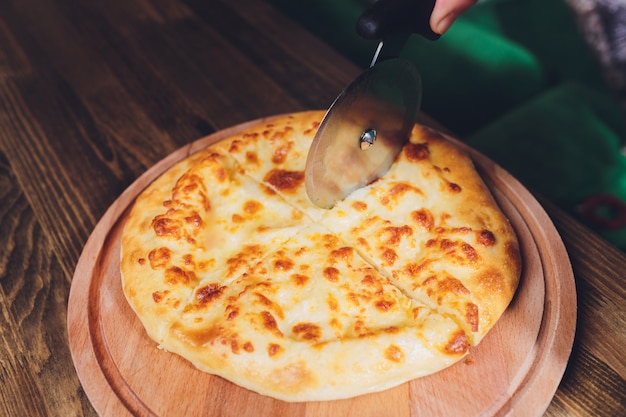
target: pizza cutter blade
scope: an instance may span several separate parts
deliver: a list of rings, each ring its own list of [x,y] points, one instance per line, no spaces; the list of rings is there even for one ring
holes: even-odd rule
[[[305,170],[305,183],[308,196],[315,205],[329,209],[352,192],[376,180],[387,171],[406,142],[416,121],[421,101],[421,81],[418,71],[411,62],[397,57],[412,32],[419,33],[430,39],[439,37],[431,31],[428,21],[435,0],[380,0],[362,15],[357,25],[357,31],[361,36],[374,39],[382,37],[369,69],[356,78],[335,100],[326,113],[319,127],[308,154]],[[421,14],[415,10],[415,5],[428,3],[430,11]],[[414,19],[407,21],[406,16],[422,17],[418,25]]]
[[[312,202],[321,208],[330,208],[353,191],[370,183],[384,174],[392,164],[406,141],[417,116],[421,98],[421,83],[416,68],[407,61],[400,59],[393,59],[376,64],[362,74],[339,95],[326,114],[319,127],[308,154],[305,172],[305,183],[307,192]]]

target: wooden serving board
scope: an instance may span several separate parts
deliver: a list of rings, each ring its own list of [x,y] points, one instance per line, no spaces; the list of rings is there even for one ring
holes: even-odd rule
[[[473,348],[466,359],[436,374],[409,382],[390,390],[345,400],[301,403],[288,403],[263,396],[239,387],[221,378],[198,371],[187,361],[173,354],[159,350],[146,333],[124,298],[121,287],[119,268],[120,235],[127,213],[135,198],[149,183],[175,163],[198,150],[268,118],[249,122],[208,136],[176,151],[145,172],[114,202],[97,225],[85,246],[74,275],[68,304],[68,332],[73,361],[84,390],[98,413],[103,416],[141,415],[172,416],[316,416],[394,416],[540,416],[548,406],[562,377],[572,348],[576,316],[576,295],[572,269],[561,239],[547,215],[530,193],[505,171],[482,155],[453,139],[471,155],[482,176],[513,225],[520,240],[523,262],[523,273],[515,298],[501,319],[477,347]]]

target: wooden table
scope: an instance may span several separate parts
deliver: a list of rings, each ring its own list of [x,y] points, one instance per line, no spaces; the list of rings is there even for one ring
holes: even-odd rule
[[[0,7],[0,416],[71,416],[96,414],[81,387],[70,354],[67,332],[67,303],[73,273],[86,240],[107,208],[140,174],[177,148],[215,131],[256,118],[300,110],[326,108],[338,92],[361,71],[276,10],[260,0],[85,0],[6,0]],[[546,416],[626,416],[626,256],[551,204],[544,202],[569,252],[578,292],[578,327],[569,365]]]

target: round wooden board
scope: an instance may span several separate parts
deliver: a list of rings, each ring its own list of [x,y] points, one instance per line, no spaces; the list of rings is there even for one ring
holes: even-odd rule
[[[256,394],[215,376],[200,372],[184,359],[158,349],[127,304],[121,289],[119,266],[120,235],[125,218],[136,196],[152,181],[176,162],[204,147],[271,117],[249,122],[218,132],[179,149],[145,172],[109,208],[88,239],[74,274],[68,305],[68,329],[71,352],[78,375],[88,397],[101,416],[139,415],[232,416],[366,416],[498,416],[502,415],[541,416],[549,404],[563,375],[573,344],[576,315],[576,297],[573,273],[563,243],[548,216],[531,194],[505,171],[485,157],[454,139],[450,139],[468,152],[518,234],[523,258],[523,272],[517,293],[504,315],[478,346],[472,349],[466,359],[436,374],[409,382],[390,390],[345,400],[301,403],[288,403]]]

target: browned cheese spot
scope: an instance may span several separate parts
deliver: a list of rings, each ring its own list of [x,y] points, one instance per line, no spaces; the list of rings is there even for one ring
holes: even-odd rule
[[[302,286],[306,285],[310,278],[306,275],[300,274],[292,274],[290,278],[297,286]]]
[[[439,280],[437,284],[439,289],[444,292],[451,293],[458,295],[466,295],[471,292],[462,284],[462,282],[455,278],[450,276],[448,276]]]
[[[232,141],[229,147],[228,152],[231,153],[235,153],[239,152],[239,149],[242,141],[239,139],[237,139]],[[242,138],[247,139],[254,139],[259,135],[256,133],[250,134],[245,132],[242,136]]]
[[[419,264],[415,263],[410,263],[406,265],[403,269],[403,273],[409,276],[414,277],[418,276],[420,273],[424,271],[430,262],[431,261],[426,261]]]
[[[420,316],[421,312],[425,307],[415,307],[411,310],[413,318],[413,319],[417,319]]]
[[[245,139],[254,139],[258,138],[259,134],[258,132],[246,132],[241,136]]]
[[[410,184],[403,182],[394,183],[389,190],[380,200],[383,205],[388,205],[396,202],[400,200],[403,196],[409,192],[413,192],[420,195],[423,195],[423,192],[418,188]]]
[[[471,263],[476,263],[479,259],[479,257],[477,251],[469,244],[465,242],[461,244],[461,250],[467,260]]]
[[[305,130],[304,130],[303,134],[307,136],[312,135],[314,135],[317,131],[319,127],[320,123],[321,122],[314,122],[312,125],[312,127]]]
[[[494,235],[491,231],[487,230],[482,230],[478,232],[477,233],[477,237],[476,239],[478,243],[484,246],[489,247],[494,245],[496,241],[496,239]]]
[[[337,282],[339,278],[340,272],[339,270],[333,267],[327,267],[323,269],[323,274],[326,279],[331,282]]]
[[[396,247],[401,243],[402,238],[411,236],[413,234],[413,230],[410,226],[404,225],[405,226],[398,227],[392,226],[384,228],[383,233],[387,237],[383,244]]]
[[[437,276],[435,275],[431,275],[423,281],[423,284],[424,286],[429,285],[436,282],[437,280]]]
[[[333,329],[342,330],[343,328],[343,326],[340,321],[336,318],[332,318],[329,323],[331,327],[335,328]]]
[[[157,236],[172,236],[177,238],[181,236],[182,223],[178,220],[171,218],[166,215],[157,215],[152,221],[151,225]]]
[[[281,345],[273,343],[269,343],[267,351],[269,356],[272,357],[279,355],[283,350],[283,348]]]
[[[273,315],[268,311],[264,311],[260,313],[265,329],[269,331],[276,336],[282,337],[283,335],[279,328],[275,319]]]
[[[240,347],[239,342],[236,336],[230,340],[231,351],[235,354],[239,354],[240,352]]]
[[[217,299],[224,293],[225,287],[221,286],[217,283],[211,283],[204,286],[197,290],[195,297],[199,305],[204,306],[213,301]]]
[[[235,319],[239,314],[239,308],[233,305],[231,305],[229,304],[226,309],[227,318],[226,316],[227,321],[231,321]]]
[[[194,264],[193,259],[193,255],[191,254],[186,254],[182,257],[183,259],[183,263],[187,266],[192,265]]]
[[[284,271],[288,271],[292,270],[294,266],[294,262],[289,259],[279,259],[274,262],[273,266],[275,270]]]
[[[154,302],[156,303],[160,303],[167,295],[170,292],[166,290],[167,291],[156,291],[152,293],[152,297]]]
[[[195,191],[198,187],[198,183],[196,182],[189,182],[191,183],[183,184],[183,186],[179,189],[185,194],[189,194]]]
[[[352,207],[355,211],[362,212],[363,212],[368,209],[366,208],[368,207],[366,203],[361,201],[356,201],[352,203]]]
[[[461,330],[459,330],[453,334],[450,339],[446,346],[444,347],[444,351],[449,354],[464,354],[469,348],[469,344],[467,336],[465,332]]]
[[[264,179],[264,181],[274,186],[278,190],[284,192],[293,192],[304,182],[304,173],[301,171],[292,171],[276,169],[273,169],[268,172]]]
[[[334,296],[330,295],[329,295],[327,300],[328,306],[331,311],[338,311],[339,307],[339,304],[337,300]]]
[[[328,249],[331,249],[337,246],[339,240],[337,236],[330,234],[324,234],[322,238],[324,247]]]
[[[468,324],[470,324],[472,331],[477,332],[479,328],[479,311],[478,306],[473,303],[466,303],[466,310],[465,319]]]
[[[177,206],[185,207],[189,200],[197,201],[206,212],[210,209],[210,204],[206,193],[207,191],[204,183],[204,179],[199,175],[191,172],[187,172],[180,177],[172,190],[172,200]],[[222,166],[219,166],[214,174],[215,179],[221,182],[227,178],[227,174]]]
[[[441,250],[449,254],[453,253],[456,249],[459,243],[445,238],[441,240],[440,245]]]
[[[190,330],[180,323],[172,325],[172,331],[180,335],[183,340],[189,344],[196,347],[204,346],[211,343],[214,343],[219,340],[224,341],[225,330],[222,326],[214,325],[204,328]]]
[[[252,343],[253,342],[248,341],[244,343],[243,348],[246,352],[250,353],[254,352],[254,347]]]
[[[275,149],[272,158],[272,162],[276,164],[280,164],[284,162],[286,159],[293,145],[293,142],[288,142],[288,143]]]
[[[281,308],[277,305],[271,300],[261,293],[259,292],[255,292],[254,294],[260,304],[266,307],[271,307],[269,308],[275,307],[279,309]],[[283,314],[279,314],[280,317]]]
[[[393,196],[400,196],[411,190],[416,190],[418,189],[414,187],[409,184],[401,182],[402,183],[395,183],[391,188],[388,193]]]
[[[329,258],[330,263],[334,263],[333,264],[337,262],[337,260],[347,261],[352,258],[354,250],[353,248],[349,247],[343,247],[338,249],[331,251]]]
[[[220,166],[214,174],[214,178],[219,182],[225,182],[228,177],[227,171],[222,167],[221,168]],[[207,199],[207,204],[205,205],[205,209],[210,209],[210,205]]]
[[[322,332],[320,327],[312,323],[300,323],[293,326],[292,330],[295,335],[304,340],[311,341],[316,341],[320,339]]]
[[[245,221],[244,217],[236,213],[232,215],[231,219],[232,223],[242,223]]]
[[[259,163],[259,159],[257,154],[258,153],[249,151],[245,154],[246,163],[250,165],[258,165]]]
[[[409,144],[405,146],[405,152],[408,160],[412,162],[416,162],[425,160],[430,157],[430,152],[427,143],[421,143],[419,144]]]
[[[264,135],[270,139],[270,142],[274,143],[275,142],[282,141],[286,138],[290,137],[293,133],[293,127],[289,126],[285,126],[283,131],[273,131],[269,130],[264,132]],[[267,127],[271,129],[272,125]]]
[[[346,299],[351,303],[356,306],[360,306],[359,295],[353,292],[349,292],[346,296]]]
[[[385,349],[384,353],[384,357],[389,360],[396,363],[399,363],[403,361],[405,356],[404,353],[401,348],[396,345],[392,344]]]
[[[181,284],[183,285],[190,286],[198,282],[198,279],[193,271],[185,270],[177,266],[174,266],[165,270],[165,279],[166,283],[173,285],[177,285]]]
[[[375,307],[379,310],[385,312],[390,311],[388,310],[392,309],[395,304],[395,302],[391,300],[387,300],[381,299],[375,302]]]
[[[376,284],[377,282],[374,276],[370,274],[366,274],[361,281],[364,284],[368,286],[371,286]]]
[[[448,190],[454,193],[459,193],[463,190],[462,189],[458,184],[452,182],[448,182]]]
[[[146,261],[145,258],[139,258],[137,261],[139,265],[145,265]]]
[[[248,265],[248,261],[252,259],[257,259],[261,257],[263,253],[259,245],[251,245],[242,247],[242,251],[236,254],[232,257],[227,260],[226,263],[229,267],[227,276],[232,276],[232,274],[240,268]]]
[[[244,203],[243,209],[246,214],[253,215],[255,214],[263,208],[263,206],[261,202],[254,200],[249,200]]]
[[[366,239],[362,237],[358,237],[357,239],[357,243],[360,247],[365,248],[369,251],[370,247],[369,243]]]
[[[429,231],[434,227],[434,218],[432,214],[429,210],[423,208],[418,210],[411,212],[411,219],[424,230]]]
[[[365,324],[362,320],[356,320],[354,324],[354,332],[360,337],[361,337],[367,334],[368,330]]]
[[[385,248],[387,249],[384,249],[382,254],[382,258],[387,266],[393,266],[397,260],[398,259],[398,255],[397,254],[394,250],[390,248]]]

